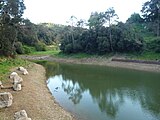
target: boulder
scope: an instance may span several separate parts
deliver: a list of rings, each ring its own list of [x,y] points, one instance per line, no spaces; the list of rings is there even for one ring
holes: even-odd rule
[[[15,120],[31,120],[31,118],[28,118],[28,116],[25,110],[21,110],[21,111],[15,113],[14,116]]]
[[[19,74],[15,73],[17,72],[12,72],[9,77],[11,79],[12,79]]]
[[[13,97],[11,93],[7,92],[3,92],[5,93],[0,93],[0,108],[10,107],[12,104]]]
[[[14,75],[13,82],[15,84],[22,83],[23,81],[23,80],[20,76],[16,75],[15,77]]]
[[[16,82],[16,84],[24,82],[23,81],[23,80],[16,72],[12,72],[10,76],[9,75],[10,79],[14,79],[13,80],[14,85]]]
[[[23,73],[23,75],[25,75],[29,74],[27,70],[23,67],[20,67],[17,69]]]
[[[21,91],[22,89],[22,88],[21,84],[17,83],[14,83],[13,88],[13,90],[17,91]]]

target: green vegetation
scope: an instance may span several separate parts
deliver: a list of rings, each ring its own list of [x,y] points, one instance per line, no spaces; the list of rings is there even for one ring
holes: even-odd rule
[[[144,52],[144,53],[140,55],[136,55],[135,58],[135,59],[146,60],[160,60],[160,54],[159,53],[151,52]]]
[[[109,8],[103,12],[92,12],[87,22],[81,19],[79,21],[75,16],[71,16],[68,26],[64,25],[58,25],[50,23],[33,24],[30,20],[22,18],[25,7],[23,0],[14,0],[10,1],[6,0],[1,0],[0,5],[0,56],[6,56],[13,57],[17,54],[45,55],[52,55],[58,57],[68,57],[77,58],[94,57],[101,56],[106,57],[117,54],[123,55],[127,55],[128,57],[140,59],[152,59],[156,60],[159,59],[160,49],[160,0],[150,0],[143,4],[142,11],[142,16],[137,13],[133,13],[128,19],[125,23],[119,22],[116,12],[113,7]]]
[[[17,59],[19,58],[15,59],[7,58],[3,57],[3,59],[1,56],[0,61],[0,80],[5,80],[6,79],[8,74],[9,74],[11,68],[19,66],[25,66],[29,64],[29,62],[21,59]]]
[[[59,54],[60,51],[57,51],[50,50],[46,51],[39,51],[41,52],[35,51],[29,54],[30,55],[55,55]]]
[[[17,38],[17,34],[19,27],[20,29],[19,24],[22,20],[21,18],[23,14],[24,8],[25,10],[25,4],[24,6],[23,0],[1,0],[0,3],[0,54],[3,55],[13,57],[15,52],[14,47]]]

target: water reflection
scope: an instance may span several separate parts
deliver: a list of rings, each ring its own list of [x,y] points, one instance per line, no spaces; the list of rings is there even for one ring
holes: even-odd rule
[[[73,100],[71,101],[75,104],[78,104],[82,98],[82,94],[84,91],[79,87],[78,83],[74,84],[70,81],[63,81],[62,83],[62,87],[64,91],[65,92],[66,92],[69,97],[69,100]]]
[[[73,105],[79,105],[83,106],[82,103],[88,105],[86,104],[91,104],[90,107],[92,108],[86,108],[90,111],[95,112],[95,118],[93,113],[91,118],[89,115],[88,120],[91,119],[97,119],[96,117],[97,115],[99,120],[113,119],[120,120],[128,119],[132,120],[159,120],[160,118],[160,74],[156,73],[143,72],[132,70],[104,67],[93,66],[81,65],[59,64],[54,63],[48,63],[48,62],[44,64],[47,70],[47,75],[50,79],[48,80],[54,80],[54,76],[61,76],[61,80],[59,82],[60,86],[64,93],[61,92],[61,95],[66,93],[67,99],[72,102]],[[83,97],[87,90],[88,92],[87,96],[91,96],[91,100],[84,98]],[[95,110],[97,105],[100,111]],[[55,82],[52,86],[56,87]],[[66,108],[71,111],[70,108]]]

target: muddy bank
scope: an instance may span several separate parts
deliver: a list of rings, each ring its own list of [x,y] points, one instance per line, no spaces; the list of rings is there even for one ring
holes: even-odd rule
[[[110,60],[113,58],[100,58],[102,57],[95,58],[84,58],[80,59],[72,58],[62,58],[52,57],[48,55],[44,56],[20,56],[21,58],[31,60],[42,60],[53,61],[58,62],[69,63],[82,64],[99,65],[106,66],[117,67],[126,68],[138,70],[147,71],[156,72],[160,72],[160,65],[154,64],[137,63],[129,62],[114,61]]]
[[[24,80],[23,83],[22,91],[16,92],[11,89],[0,89],[0,92],[6,92],[4,91],[10,92],[12,93],[14,100],[13,98],[13,103],[11,107],[3,109],[0,109],[0,120],[12,120],[14,119],[13,116],[15,112],[25,109],[28,114],[28,117],[32,118],[32,120],[74,120],[73,116],[69,113],[65,111],[62,107],[60,107],[51,94],[48,89],[46,84],[45,69],[41,65],[35,64],[33,63],[28,66],[29,75],[24,76],[19,73],[19,74],[23,79]],[[7,80],[9,81],[3,85],[11,86],[12,84],[11,80]],[[18,72],[15,68],[14,71]]]

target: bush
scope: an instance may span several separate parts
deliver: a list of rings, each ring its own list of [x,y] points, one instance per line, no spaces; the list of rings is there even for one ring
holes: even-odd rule
[[[36,51],[46,51],[46,45],[42,42],[39,41],[35,46]]]
[[[24,52],[24,54],[28,54],[32,52],[32,49],[31,48],[27,46],[23,46]]]
[[[24,50],[23,46],[21,42],[16,42],[14,46],[15,46],[15,50],[17,54],[24,54]]]
[[[67,44],[65,47],[64,52],[67,53],[72,53],[73,51],[73,49],[72,44]]]
[[[148,50],[149,49],[157,53],[160,53],[160,37],[155,37],[157,38],[153,38],[150,42],[147,43]]]

